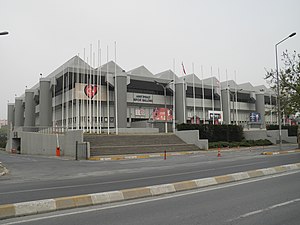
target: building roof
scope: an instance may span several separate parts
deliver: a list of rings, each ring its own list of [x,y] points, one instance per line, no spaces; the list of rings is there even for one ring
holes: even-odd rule
[[[156,74],[155,73],[155,77],[162,79],[170,80],[174,80],[174,76],[175,78],[176,83],[178,80],[178,76],[171,70],[167,70],[160,73]]]
[[[154,77],[154,76],[146,67],[142,65],[143,66],[138,67],[127,72],[127,74],[132,75],[146,77]]]
[[[239,88],[237,83],[233,80],[227,80],[229,81],[225,81],[221,82],[221,85],[222,89],[225,89],[229,87],[229,89],[233,89],[237,88],[237,89]]]
[[[214,87],[220,87],[221,83],[220,82],[217,78],[213,76],[214,77],[208,77],[210,78],[203,79],[203,83],[207,86],[211,86],[213,84]]]
[[[191,84],[193,84],[193,80],[196,85],[198,85],[196,84],[201,85],[202,83],[202,82],[198,77],[197,75],[193,73],[194,74],[189,74],[184,76],[184,78],[186,82],[186,83]]]
[[[251,84],[250,82],[246,82],[248,83],[243,83],[238,85],[238,89],[243,89],[243,91],[253,91],[254,89],[254,88]]]
[[[101,72],[107,73],[105,72],[109,71],[107,72],[113,74],[115,73],[115,68],[116,66],[116,70],[117,74],[119,74],[125,71],[117,64],[113,61],[108,61],[110,62],[106,63],[101,66],[97,68],[96,67],[96,71],[100,71],[99,70],[101,67]]]

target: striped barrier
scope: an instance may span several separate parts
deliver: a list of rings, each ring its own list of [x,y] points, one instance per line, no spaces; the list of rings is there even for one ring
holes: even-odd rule
[[[263,152],[260,154],[265,155],[277,155],[282,154],[295,153],[299,153],[300,152],[300,148],[299,150],[295,150],[281,151],[267,152]]]
[[[240,172],[226,175],[179,182],[168,184],[156,185],[147,187],[126,189],[125,190],[113,191],[75,196],[50,199],[33,201],[2,205],[0,205],[0,219],[4,219],[9,218],[36,214],[66,209],[110,203],[140,198],[156,196],[188,190],[233,182],[259,177],[300,169],[300,163],[292,164],[243,172]]]
[[[125,155],[107,156],[93,156],[89,158],[89,160],[98,161],[106,161],[125,160],[140,159],[155,158],[160,157],[164,157],[164,153],[150,153],[150,154],[132,155]],[[167,156],[175,156],[186,155],[199,154],[202,151],[187,151],[185,152],[170,152],[165,155]]]

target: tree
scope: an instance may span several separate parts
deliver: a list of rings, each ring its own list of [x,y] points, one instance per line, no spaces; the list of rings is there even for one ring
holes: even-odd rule
[[[295,50],[293,53],[289,53],[287,50],[282,53],[282,60],[285,66],[279,70],[279,81],[280,95],[281,111],[287,116],[294,115],[298,112],[300,112],[300,55]],[[275,70],[270,70],[272,71],[267,71],[265,78],[269,84],[272,89],[277,93],[277,75]]]

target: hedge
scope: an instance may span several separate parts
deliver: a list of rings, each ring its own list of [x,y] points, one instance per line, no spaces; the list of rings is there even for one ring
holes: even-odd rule
[[[282,125],[282,129],[287,129],[288,131],[288,136],[297,136],[297,132],[298,126],[296,125]],[[267,125],[266,128],[268,130],[279,130],[279,125]]]
[[[181,124],[177,125],[177,131],[184,130],[199,130],[199,135],[200,139],[208,139],[209,142],[217,142],[221,141],[230,142],[239,142],[243,140],[244,139],[242,126],[234,125],[226,125],[198,124]]]
[[[240,142],[210,142],[209,144],[209,148],[216,148],[229,147],[229,148],[241,146],[239,147],[263,146],[272,145],[272,142],[266,139],[261,139],[259,140],[244,140]]]

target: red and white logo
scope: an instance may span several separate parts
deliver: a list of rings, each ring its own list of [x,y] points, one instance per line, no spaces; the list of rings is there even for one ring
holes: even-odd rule
[[[92,99],[97,93],[97,85],[86,85],[84,89],[84,93],[85,93],[87,97]]]

